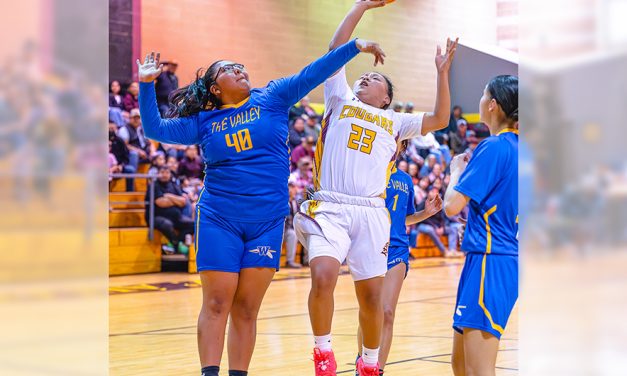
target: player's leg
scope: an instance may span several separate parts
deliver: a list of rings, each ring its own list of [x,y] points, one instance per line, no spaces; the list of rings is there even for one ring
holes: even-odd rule
[[[383,287],[384,278],[381,276],[363,280],[355,281],[355,287],[357,298],[359,305],[359,325],[362,331],[362,338],[363,344],[361,357],[366,365],[371,366],[375,365],[378,361],[379,351],[383,321],[383,308],[381,299]]]
[[[499,339],[490,333],[476,329],[468,328],[464,328],[463,343],[465,371],[465,376],[494,376],[499,343]]]
[[[330,334],[334,307],[334,298],[333,296],[339,273],[340,267],[340,263],[336,258],[328,256],[321,256],[313,258],[310,262],[311,278],[311,288],[308,301],[310,319],[313,333],[315,337],[324,336]],[[324,238],[318,240],[319,236],[313,235],[310,243],[310,247],[316,247],[317,243],[324,241]],[[323,345],[323,349],[327,347]]]
[[[231,309],[228,334],[228,342],[229,370],[247,371],[250,363],[255,345],[256,337],[256,325],[258,313],[264,296],[275,273],[275,268],[245,268],[240,271],[239,281]]]
[[[212,376],[218,375],[219,367],[224,345],[225,330],[228,317],[238,285],[241,259],[244,246],[241,233],[236,224],[224,220],[215,215],[208,215],[198,209],[196,232],[197,266],[201,278],[203,298],[202,308],[199,315],[197,332],[198,346],[203,375]]]
[[[217,271],[200,271],[200,277],[202,286],[203,300],[202,307],[198,319],[197,336],[199,353],[201,365],[203,369],[210,366],[219,367],[224,345],[225,330],[228,316],[238,284],[238,279],[239,275],[237,273]],[[210,372],[206,375],[212,375]],[[217,371],[213,374],[217,375]]]
[[[380,369],[384,369],[389,355],[393,337],[393,330],[396,308],[407,269],[406,263],[401,262],[388,270],[384,279],[382,293],[383,315],[383,327],[381,337],[381,342],[379,354],[379,364]]]
[[[451,363],[454,376],[465,376],[465,369],[464,348],[463,335],[456,330],[454,330],[453,346],[451,359]]]
[[[350,250],[347,256],[347,262],[355,283],[356,293],[359,305],[359,322],[362,332],[363,345],[361,357],[356,366],[358,374],[369,374],[374,369],[378,370],[379,350],[383,320],[382,289],[387,267],[390,230],[389,213],[385,207],[378,208],[355,205],[350,207],[351,223],[350,235],[352,240]]]
[[[256,338],[256,326],[257,316],[264,296],[275,273],[279,266],[284,226],[284,218],[278,218],[274,220],[262,223],[243,224],[244,236],[247,240],[243,248],[244,254],[241,259],[241,265],[240,278],[230,314],[228,342],[229,366],[229,371],[247,372],[254,349]]]

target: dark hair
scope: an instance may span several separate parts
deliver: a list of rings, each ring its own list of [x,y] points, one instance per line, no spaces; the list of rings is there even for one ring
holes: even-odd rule
[[[458,105],[454,105],[456,106],[453,106],[453,110],[457,109],[462,110],[462,107]]]
[[[224,60],[218,60],[209,66],[209,68],[205,71],[201,68],[197,71],[195,80],[189,85],[176,90],[171,93],[168,98],[171,105],[166,114],[167,118],[185,117],[193,115],[205,110],[213,110],[221,105],[220,100],[210,92],[210,87],[215,83],[214,78],[220,68],[218,64]]]
[[[507,119],[513,122],[518,122],[518,77],[511,75],[500,75],[493,78],[488,84],[487,89],[491,96],[499,105],[505,114]]]
[[[387,84],[388,89],[387,90],[387,94],[390,99],[390,103],[384,106],[383,109],[388,109],[392,102],[394,94],[394,86],[391,81],[390,78],[383,74],[379,72],[375,72],[381,75],[383,77]]]

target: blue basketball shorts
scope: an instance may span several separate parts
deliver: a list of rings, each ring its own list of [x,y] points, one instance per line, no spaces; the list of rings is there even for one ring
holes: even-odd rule
[[[478,329],[489,333],[500,339],[518,296],[518,256],[474,253],[467,253],[458,288],[456,305],[453,317],[453,329],[462,334],[464,328]]]
[[[275,268],[278,272],[280,260],[285,218],[281,217],[269,221],[252,223],[235,221],[222,218],[218,214],[198,208],[197,212],[196,235],[196,260],[198,272],[209,270],[239,273],[242,268]]]
[[[390,246],[388,250],[388,256],[387,271],[393,268],[401,263],[406,263],[406,270],[405,275],[406,277],[409,269],[409,250],[408,246],[401,247],[397,246]]]

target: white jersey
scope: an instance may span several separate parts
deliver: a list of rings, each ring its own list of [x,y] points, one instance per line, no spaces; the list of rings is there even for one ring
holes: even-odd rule
[[[317,191],[330,191],[352,196],[369,197],[384,197],[391,170],[396,160],[397,142],[421,135],[423,114],[397,113],[390,109],[386,110],[371,106],[360,101],[354,94],[347,82],[344,67],[336,74],[324,82],[325,112],[321,134],[316,147],[314,165],[314,186]]]

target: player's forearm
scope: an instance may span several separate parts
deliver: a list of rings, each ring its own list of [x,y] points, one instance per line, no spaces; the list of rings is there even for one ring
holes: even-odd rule
[[[338,27],[330,42],[329,46],[329,50],[332,50],[345,43],[348,42],[358,23],[366,10],[365,7],[358,4],[355,4],[346,16]]]
[[[405,222],[406,225],[412,225],[421,222],[425,220],[431,216],[425,211],[427,210],[423,210],[416,212],[413,214],[406,217]]]
[[[451,104],[449,82],[449,76],[448,72],[442,73],[438,71],[437,80],[437,86],[436,101],[433,113],[425,116],[422,134],[425,135],[430,132],[445,128],[448,124],[450,116],[450,110]]]
[[[458,182],[459,181],[460,173],[456,171],[452,171],[449,184],[445,193],[443,205],[444,210],[446,215],[449,217],[459,214],[467,203],[466,197],[462,194],[454,189]]]

